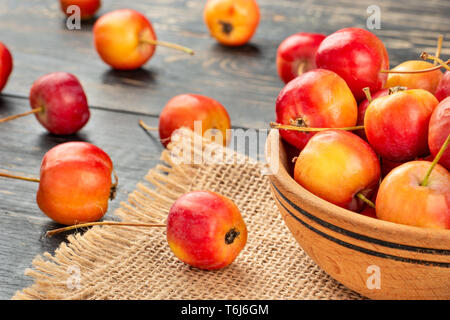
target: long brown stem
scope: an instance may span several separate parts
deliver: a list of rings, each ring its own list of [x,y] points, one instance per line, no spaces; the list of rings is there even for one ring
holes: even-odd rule
[[[369,206],[372,208],[375,208],[375,204],[361,193],[357,193],[356,196],[358,198],[364,202]]]
[[[138,122],[139,124],[144,130],[149,131],[158,131],[158,128],[156,127],[152,127],[146,124],[143,120],[139,120]]]
[[[441,147],[438,153],[434,159],[423,180],[420,184],[422,186],[427,186],[429,182],[429,178],[434,168],[439,161],[442,156],[447,148],[450,142],[450,134],[449,134],[446,139],[444,143]]]
[[[450,63],[450,59],[444,62],[443,61],[443,65],[438,65],[434,67],[426,69],[420,70],[402,70],[404,71],[398,70],[382,70],[379,72],[384,73],[405,74],[413,74],[429,72],[437,70],[443,68],[441,67],[447,68],[449,63]]]
[[[276,129],[280,129],[287,130],[305,132],[316,132],[328,130],[347,130],[345,131],[359,130],[364,129],[364,125],[348,127],[334,128],[321,128],[303,127],[292,125],[286,125],[274,122],[270,122],[270,127]]]
[[[363,87],[363,92],[364,92],[367,99],[370,104],[372,102],[372,98],[371,94],[370,89],[369,87],[365,87],[364,89]]]
[[[93,226],[119,226],[142,227],[166,227],[166,225],[164,224],[159,224],[137,223],[119,222],[111,221],[103,221],[99,222],[95,222],[85,223],[54,229],[46,232],[46,236],[50,237],[51,236],[62,232],[69,231],[75,229],[83,228]]]
[[[29,111],[23,113],[10,116],[0,119],[0,123],[6,122],[12,120],[32,114],[38,113],[42,111],[43,111],[43,107],[38,107],[40,108],[35,108]]]
[[[8,178],[21,180],[33,182],[40,182],[40,179],[36,178],[25,177],[16,175],[9,174],[0,172],[0,177],[3,177]]]
[[[438,58],[440,58],[440,55],[442,47],[443,40],[443,36],[442,34],[438,36],[437,45],[435,53],[435,56]],[[434,61],[433,64],[436,65],[437,63],[437,61]]]
[[[168,42],[150,39],[143,39],[139,41],[141,42],[139,43],[144,43],[146,44],[163,46],[178,50],[185,52],[193,56],[194,52],[192,49],[176,44]]]
[[[441,59],[432,55],[429,54],[425,52],[422,52],[420,56],[423,60],[432,60],[436,62],[441,66],[450,71],[450,66],[448,66],[449,60],[448,60],[445,62]]]

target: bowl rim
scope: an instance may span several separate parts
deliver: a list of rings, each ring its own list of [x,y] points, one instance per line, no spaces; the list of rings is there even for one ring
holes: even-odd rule
[[[297,183],[289,173],[286,167],[286,155],[283,144],[285,143],[279,134],[277,129],[271,129],[267,138],[265,148],[265,157],[267,165],[271,165],[274,158],[279,162],[277,173],[269,172],[269,179],[274,178],[281,185],[285,188],[288,193],[307,200],[309,204],[320,209],[320,219],[325,221],[324,216],[333,218],[339,220],[339,225],[351,225],[358,226],[359,231],[357,233],[367,237],[373,237],[382,241],[422,248],[419,243],[421,239],[426,239],[434,244],[441,250],[446,251],[450,249],[450,230],[405,225],[373,218],[345,209],[329,202],[315,195]],[[271,147],[274,143],[278,143],[280,152],[275,154]],[[387,240],[383,236],[395,235],[395,239]],[[353,232],[347,227],[337,226],[340,228]],[[283,196],[295,203],[292,198]],[[377,236],[372,235],[376,230]],[[450,255],[450,251],[443,254]],[[365,232],[359,232],[362,228]],[[413,246],[411,242],[415,243]]]

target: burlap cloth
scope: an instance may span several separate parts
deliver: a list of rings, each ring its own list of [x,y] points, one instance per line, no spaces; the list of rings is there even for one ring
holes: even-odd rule
[[[240,163],[229,164],[209,162],[201,164],[178,164],[174,162],[169,150],[162,151],[160,164],[148,172],[143,183],[139,183],[136,189],[115,213],[123,221],[152,222],[164,222],[172,202],[184,193],[193,190],[212,190],[231,198],[241,210],[248,229],[248,243],[234,262],[224,269],[215,271],[204,271],[193,268],[179,261],[171,252],[166,241],[165,228],[96,226],[81,234],[69,235],[67,244],[63,242],[53,255],[46,253],[33,259],[33,268],[25,270],[25,274],[34,278],[34,284],[16,293],[13,299],[253,299],[361,299],[362,297],[335,281],[322,271],[301,249],[283,222],[271,196],[267,177],[261,174],[262,164],[227,149],[223,149]],[[191,144],[194,136],[191,131],[183,130],[179,134],[180,140],[171,144],[170,149]],[[192,152],[197,154],[202,151],[193,147]],[[203,148],[210,144],[204,141]],[[73,276],[78,276],[77,281],[73,281]]]

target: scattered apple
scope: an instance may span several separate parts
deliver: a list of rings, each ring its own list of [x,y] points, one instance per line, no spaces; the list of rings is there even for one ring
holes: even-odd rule
[[[276,118],[278,123],[303,127],[336,128],[354,126],[357,120],[357,105],[352,93],[344,80],[334,72],[322,69],[314,69],[299,76],[288,83],[281,91],[276,101]],[[280,134],[283,139],[300,150],[305,146],[308,141],[315,133],[310,132],[300,132],[285,130],[280,130]]]
[[[257,28],[260,18],[259,6],[255,0],[207,0],[204,10],[203,15],[205,23],[208,28],[211,35],[213,37],[221,44],[229,46],[240,46],[245,44],[250,40]]]
[[[450,71],[446,71],[442,77],[436,89],[435,94],[436,98],[440,101],[444,100],[446,97],[450,96]]]
[[[376,213],[378,218],[384,220],[396,223],[414,226],[431,228],[450,229],[450,173],[443,167],[437,164],[431,173],[428,185],[422,185],[423,180],[432,163],[428,161],[412,161],[403,164],[392,170],[383,180],[380,186],[376,200]]]
[[[247,240],[247,229],[240,212],[236,205],[229,199],[216,193],[208,191],[195,191],[185,194],[176,200],[170,209],[167,220],[167,240],[170,248],[178,259],[194,267],[210,270],[223,268],[233,262],[245,245]]]
[[[55,72],[43,76],[39,78],[34,82],[30,91],[29,100],[34,113],[37,119],[49,132],[59,135],[67,135],[75,133],[79,130],[86,124],[90,117],[90,113],[86,96],[84,91],[79,81],[74,75],[63,72]]]
[[[438,153],[443,144],[447,137],[450,133],[450,97],[447,97],[439,103],[432,113],[429,124],[428,139],[428,143],[431,154],[435,157]],[[439,163],[447,169],[450,170],[450,149],[447,149],[444,153],[440,159]]]
[[[1,42],[0,43],[0,93],[5,86],[12,71],[13,67],[13,61],[12,56],[8,48]]]
[[[317,67],[334,71],[346,81],[352,92],[358,103],[366,97],[362,89],[368,86],[371,92],[376,92],[383,88],[387,78],[387,74],[379,72],[389,69],[389,59],[387,51],[381,40],[372,33],[363,29],[357,28],[346,28],[337,31],[325,38],[319,46],[316,55],[316,63]]]
[[[39,187],[37,193],[37,203],[39,207],[48,217],[61,224],[70,225],[98,220],[107,212],[108,201],[115,186],[112,182],[113,165],[109,156],[98,147],[86,142],[66,142],[51,149],[44,155],[41,165]]]
[[[74,13],[69,10],[68,12],[69,7],[74,5],[79,7],[82,20],[86,20],[92,18],[101,6],[101,0],[60,0],[60,4],[62,12],[68,16],[69,16]]]
[[[409,60],[411,61],[406,61],[391,69],[389,74],[385,86],[387,88],[398,86],[402,86],[406,87],[410,89],[421,89],[426,90],[433,94],[434,94],[439,83],[442,77],[442,73],[439,69],[432,71],[427,72],[411,73],[394,73],[400,71],[418,71],[428,69],[433,67],[433,64],[429,62],[420,60]]]
[[[155,45],[161,45],[184,51],[190,54],[194,54],[192,50],[178,45],[160,41],[157,40],[156,35],[150,22],[145,16],[137,11],[130,9],[120,9],[108,13],[100,17],[96,22],[93,29],[95,47],[102,60],[107,64],[116,69],[125,70],[131,70],[139,68],[147,62],[153,55],[155,51]]]
[[[316,52],[320,44],[325,37],[323,34],[301,32],[292,35],[283,40],[277,50],[277,54],[276,61],[278,74],[283,82],[287,83],[299,75],[316,68],[316,64],[315,60]]]
[[[217,101],[206,96],[195,94],[181,94],[170,99],[161,112],[159,119],[159,133],[161,142],[165,147],[169,144],[172,133],[179,128],[184,127],[194,130],[194,121],[201,121],[202,136],[209,130],[214,129],[221,133],[222,141],[223,145],[227,145],[229,141],[231,125],[229,116],[224,106]],[[220,136],[214,136],[219,139]]]
[[[297,158],[294,169],[294,179],[302,186],[314,194],[338,206],[354,211],[360,211],[365,204],[357,195],[360,194],[367,198],[371,196],[377,187],[380,177],[380,165],[377,156],[368,144],[355,134],[342,130],[327,130],[315,134],[308,142]]]
[[[412,90],[397,91],[387,96],[379,97],[371,102],[366,111],[364,122],[366,136],[370,144],[378,155],[385,159],[399,162],[413,159],[425,155],[429,153],[428,144],[428,133],[429,121],[432,113],[438,102],[434,95],[427,91],[422,89],[410,89]]]

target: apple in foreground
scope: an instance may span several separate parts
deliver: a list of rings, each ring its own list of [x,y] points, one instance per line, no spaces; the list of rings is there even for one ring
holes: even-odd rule
[[[39,187],[37,193],[37,203],[39,207],[48,217],[61,224],[70,225],[80,223],[98,221],[107,211],[109,198],[114,190],[111,176],[113,169],[113,164],[109,156],[97,146],[84,142],[66,142],[51,149],[44,155],[41,165]]]
[[[40,109],[35,114],[37,119],[49,132],[59,135],[68,135],[73,134],[80,130],[88,121],[90,117],[90,111],[85,93],[79,81],[74,75],[63,72],[55,72],[43,76],[37,79],[33,84],[31,88],[29,98],[32,109]]]
[[[389,59],[387,50],[381,40],[374,34],[366,30],[359,28],[345,28],[332,33],[323,40],[318,49],[316,55],[316,63],[317,67],[334,71],[346,81],[358,103],[366,97],[362,89],[368,86],[371,92],[376,92],[383,88],[387,78],[387,74],[379,71],[389,69]]]
[[[214,141],[226,145],[229,143],[231,125],[228,113],[224,106],[217,101],[209,97],[196,94],[181,94],[170,99],[161,112],[159,119],[159,133],[161,143],[166,147],[170,142],[172,133],[179,128],[185,127],[195,131],[195,122],[198,121],[201,125],[202,135],[209,133],[213,134],[215,138],[222,138],[222,141]],[[216,132],[212,132],[209,130],[216,130]]]
[[[278,74],[283,82],[287,83],[301,74],[316,68],[315,58],[318,47],[325,37],[323,34],[301,32],[292,35],[283,40],[277,50],[277,54],[276,61]]]
[[[12,71],[13,67],[13,61],[12,56],[8,48],[1,42],[0,43],[0,93],[5,86]]]
[[[323,128],[337,128],[355,126],[357,119],[357,105],[352,93],[344,80],[338,75],[332,71],[321,69],[314,69],[299,76],[291,81],[282,89],[277,98],[276,103],[276,121],[281,124],[286,125],[292,125],[300,127]],[[283,139],[300,150],[304,147],[310,138],[314,136],[314,132],[301,132],[282,129],[279,133]]]
[[[429,126],[428,139],[428,143],[431,154],[435,157],[438,153],[443,144],[447,137],[450,133],[450,97],[447,97],[439,103],[433,112],[430,119]],[[448,147],[442,155],[439,161],[440,164],[444,166],[448,170],[450,170],[450,150]]]
[[[232,263],[244,247],[247,240],[247,229],[240,212],[236,205],[228,198],[210,191],[195,191],[185,194],[176,200],[170,209],[167,221],[167,240],[170,248],[178,259],[194,267],[210,270],[223,268]]]
[[[312,137],[297,158],[294,169],[294,180],[308,190],[321,198],[341,207],[354,211],[360,211],[365,204],[357,197],[359,193],[369,199],[375,191],[380,177],[380,165],[377,156],[367,143],[355,134],[342,130],[327,130],[318,133]]]
[[[431,173],[428,185],[422,187],[421,183],[426,175],[431,165],[430,161],[412,161],[403,164],[392,170],[383,180],[379,188],[376,200],[376,213],[378,218],[384,220],[396,223],[414,226],[423,227],[445,229],[450,229],[450,173],[443,167],[437,164]]]

